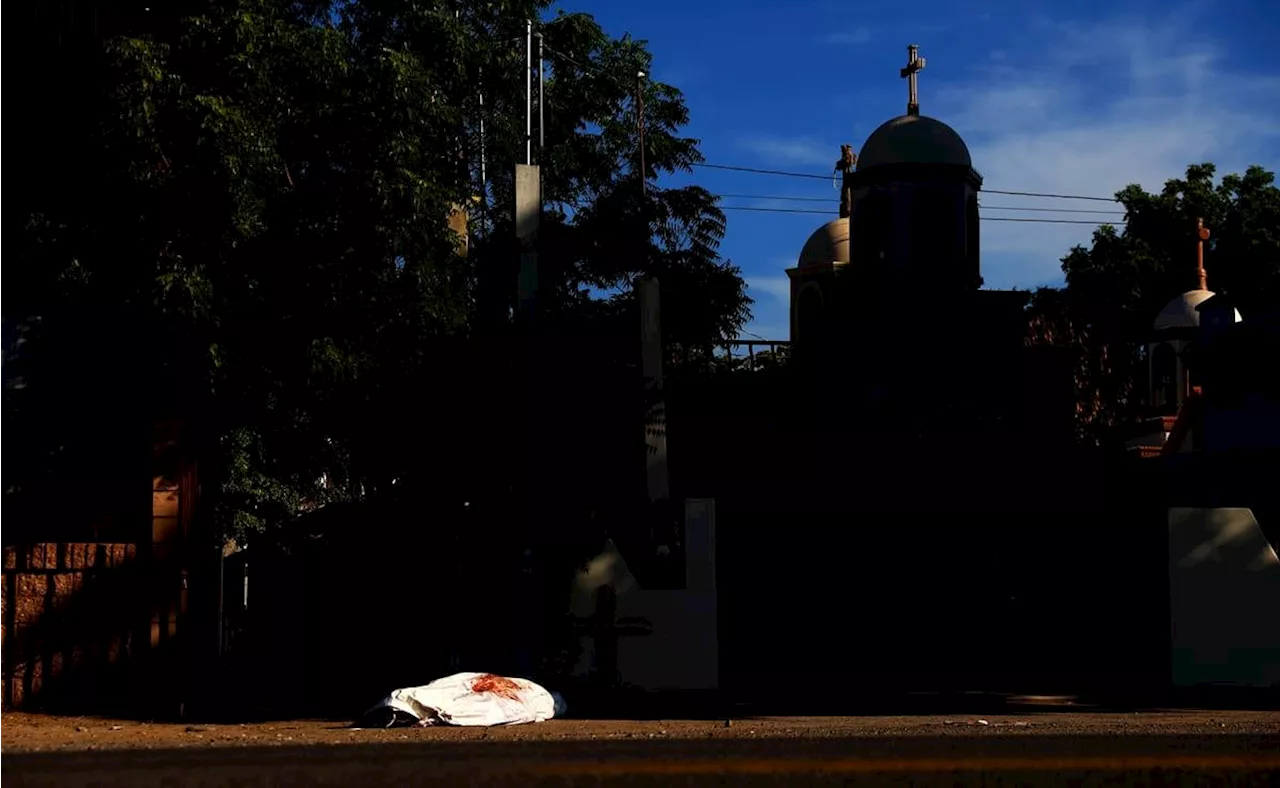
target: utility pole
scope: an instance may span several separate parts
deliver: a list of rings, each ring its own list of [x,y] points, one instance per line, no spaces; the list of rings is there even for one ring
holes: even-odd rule
[[[515,194],[515,227],[520,249],[520,261],[517,286],[517,318],[527,321],[531,320],[536,310],[535,306],[538,283],[538,267],[536,243],[542,207],[540,168],[532,163],[532,102],[533,36],[531,20],[526,22],[526,150],[525,163],[516,165]],[[539,35],[539,48],[541,48],[541,35]]]
[[[532,320],[536,307],[538,284],[538,261],[537,240],[542,207],[542,198],[540,178],[540,169],[539,165],[517,165],[516,166],[515,195],[515,227],[520,250],[520,262],[517,286],[518,300],[517,310],[519,319],[527,321]]]
[[[672,556],[672,560],[680,561],[683,551],[672,552],[671,513],[670,490],[667,454],[667,431],[663,377],[663,343],[661,327],[660,283],[656,277],[649,276],[637,280],[635,285],[640,314],[641,370],[645,393],[644,438],[646,454],[646,486],[650,505],[649,516],[649,544],[661,555]],[[648,225],[644,98],[646,72],[637,71],[637,83],[635,99],[637,117],[639,182],[641,199],[640,210],[645,237],[638,239],[640,250],[648,247],[650,229]]]
[[[543,89],[542,34],[538,34],[539,165],[532,164],[533,34],[531,20],[526,23],[526,139],[525,164],[516,164],[514,219],[519,252],[516,318],[518,327],[517,366],[523,392],[519,432],[523,433],[524,456],[516,491],[523,502],[524,523],[521,546],[526,559],[526,569],[530,569],[537,538],[536,526],[542,519],[544,489],[547,476],[543,465],[540,423],[544,418],[542,411],[547,389],[540,381],[543,349],[537,326],[539,275],[539,229],[543,202],[540,168],[543,141],[542,122]],[[517,583],[515,606],[521,626],[517,629],[515,659],[519,670],[526,675],[536,667],[535,643],[540,615],[537,595],[530,584],[533,578],[522,573],[523,582]]]

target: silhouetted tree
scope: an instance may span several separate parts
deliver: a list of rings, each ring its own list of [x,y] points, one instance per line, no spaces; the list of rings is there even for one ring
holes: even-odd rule
[[[1143,346],[1156,316],[1169,299],[1196,287],[1196,219],[1203,218],[1213,235],[1204,252],[1211,290],[1232,294],[1245,314],[1274,310],[1280,299],[1280,190],[1274,184],[1274,174],[1258,166],[1216,180],[1213,164],[1189,165],[1185,178],[1169,180],[1159,194],[1150,194],[1133,184],[1115,195],[1127,211],[1124,231],[1106,225],[1096,230],[1090,247],[1076,246],[1062,260],[1067,286],[1061,290],[1045,288],[1032,295],[1030,342],[1070,347],[1076,350],[1077,422],[1081,438],[1094,443],[1104,441],[1109,430],[1134,415],[1143,390],[1136,385],[1143,379]]]
[[[322,501],[380,495],[410,477],[423,497],[458,506],[505,447],[477,434],[507,369],[505,351],[476,344],[479,306],[491,303],[503,326],[515,283],[510,212],[513,165],[524,146],[524,19],[540,19],[550,5],[539,0],[477,2],[239,0],[122,10],[101,25],[42,18],[21,96],[28,108],[14,215],[24,222],[5,297],[7,450],[26,460],[5,464],[6,504],[71,472],[50,470],[57,455],[107,421],[145,423],[159,413],[187,419],[201,438],[204,488],[223,533],[241,536]],[[689,115],[678,89],[645,82],[647,197],[636,182],[635,71],[651,69],[644,41],[611,38],[587,15],[562,15],[544,25],[549,62],[543,178],[549,212],[542,229],[542,307],[548,322],[581,331],[634,318],[627,285],[639,275],[662,277],[669,337],[705,342],[729,336],[745,322],[748,302],[738,271],[716,255],[725,220],[708,192],[696,187],[662,188],[656,179],[698,162],[697,141],[679,135]],[[472,254],[461,257],[445,218],[460,205],[471,212]],[[587,288],[616,289],[615,298],[592,300]],[[479,184],[482,155],[491,184]]]

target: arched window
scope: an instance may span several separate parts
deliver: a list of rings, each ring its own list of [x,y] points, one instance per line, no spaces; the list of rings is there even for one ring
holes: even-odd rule
[[[1177,387],[1177,354],[1169,343],[1160,343],[1154,350],[1151,357],[1151,378],[1152,382],[1151,399],[1152,407],[1161,413],[1175,411],[1178,404]]]

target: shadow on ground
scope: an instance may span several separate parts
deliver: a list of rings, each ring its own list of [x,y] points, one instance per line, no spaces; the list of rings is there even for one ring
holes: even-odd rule
[[[421,742],[390,744],[298,747],[214,748],[15,754],[5,757],[5,783],[79,785],[183,785],[176,775],[189,774],[192,784],[299,784],[326,785],[460,784],[639,784],[757,784],[799,780],[807,784],[896,783],[953,785],[974,784],[1158,784],[1217,781],[1240,785],[1265,785],[1280,762],[1280,736],[1096,735],[965,735],[957,736],[795,738],[669,739],[459,743]]]

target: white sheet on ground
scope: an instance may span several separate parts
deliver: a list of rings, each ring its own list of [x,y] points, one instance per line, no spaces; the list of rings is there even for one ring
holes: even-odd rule
[[[441,678],[422,686],[398,689],[373,708],[389,707],[403,711],[419,719],[422,725],[489,726],[542,722],[565,713],[566,705],[560,696],[529,680],[497,676],[492,674],[465,672]]]

